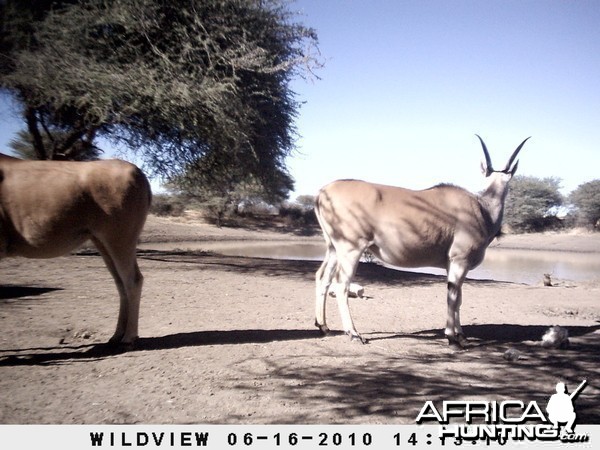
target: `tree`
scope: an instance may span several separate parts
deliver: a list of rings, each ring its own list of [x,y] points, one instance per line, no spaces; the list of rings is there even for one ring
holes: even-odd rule
[[[530,176],[515,176],[511,183],[505,205],[504,222],[516,231],[524,232],[539,231],[554,225],[556,221],[556,214],[558,207],[562,205],[563,198],[559,191],[560,185],[560,179],[551,177],[542,179]]]
[[[582,184],[570,194],[569,200],[576,208],[577,221],[582,225],[600,228],[600,179],[596,179]]]
[[[92,142],[100,137],[138,153],[153,173],[173,178],[196,166],[203,166],[201,159],[233,161],[236,168],[243,168],[243,177],[252,176],[268,190],[289,189],[294,184],[285,166],[285,159],[294,148],[295,132],[293,124],[299,105],[289,85],[294,76],[309,76],[319,64],[313,53],[317,42],[315,31],[293,21],[294,17],[280,0],[103,0],[53,2],[48,0],[8,0],[0,4],[0,86],[14,94],[23,106],[23,116],[39,159],[68,158],[77,142]]]
[[[315,196],[313,195],[301,195],[296,198],[296,203],[302,208],[308,211],[314,209],[315,200]]]
[[[284,177],[279,181],[272,179],[268,190],[255,176],[245,173],[245,168],[232,159],[232,155],[209,153],[188,168],[180,175],[171,178],[168,184],[171,188],[199,201],[215,222],[220,227],[228,213],[236,212],[238,207],[243,201],[250,202],[258,198],[273,203],[277,203],[283,200],[291,186],[287,184],[288,180]]]
[[[93,144],[93,141],[82,139],[73,144],[68,154],[62,156],[66,159],[78,161],[84,161],[97,160],[103,152],[100,148]],[[18,156],[23,159],[39,159],[37,156],[32,136],[27,130],[22,130],[17,133],[17,137],[12,139],[8,145],[14,152]],[[42,137],[45,149],[53,149],[53,143],[49,142],[50,138],[48,135]],[[61,133],[57,133],[51,137],[56,140],[63,140],[67,138]],[[55,153],[51,159],[57,159],[61,156]]]

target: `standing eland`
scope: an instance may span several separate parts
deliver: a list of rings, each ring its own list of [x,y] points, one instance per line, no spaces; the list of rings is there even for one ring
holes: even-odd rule
[[[462,286],[468,271],[476,267],[483,261],[487,247],[500,231],[508,185],[517,169],[518,163],[515,159],[528,138],[517,147],[502,171],[494,170],[488,150],[480,136],[476,135],[480,140],[485,158],[481,168],[488,185],[481,194],[476,195],[453,185],[441,184],[425,190],[418,191],[355,180],[338,180],[323,187],[316,198],[315,211],[327,245],[325,258],[316,275],[316,325],[324,335],[329,332],[325,317],[327,294],[333,281],[344,330],[352,339],[366,342],[355,328],[348,305],[348,288],[355,274],[360,257],[367,249],[383,262],[400,267],[439,267],[447,270],[447,319],[445,333],[450,345],[462,347],[467,343],[460,322],[460,308],[462,300]]]
[[[136,252],[137,241],[145,223],[151,201],[151,190],[148,180],[139,168],[125,161],[109,160],[86,162],[58,161],[27,161],[0,154],[0,257],[20,256],[30,258],[52,258],[67,254],[89,239],[95,244],[115,282],[120,298],[120,305],[116,331],[110,340],[111,344],[123,344],[131,347],[138,336],[139,310],[143,278],[137,263]]]

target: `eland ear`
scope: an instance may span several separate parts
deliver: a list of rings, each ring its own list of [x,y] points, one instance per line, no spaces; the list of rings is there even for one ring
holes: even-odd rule
[[[492,162],[487,148],[483,140],[480,136],[476,134],[476,135],[479,140],[481,144],[485,159],[485,163],[482,162],[482,170],[485,168],[484,173],[486,177],[488,176],[494,171],[492,166]]]
[[[483,160],[481,160],[480,163],[480,168],[482,173],[485,177],[489,176],[489,174],[487,166],[485,161]]]
[[[517,170],[519,162],[519,160],[518,159],[510,170],[509,172],[511,176],[512,177],[513,177]]]

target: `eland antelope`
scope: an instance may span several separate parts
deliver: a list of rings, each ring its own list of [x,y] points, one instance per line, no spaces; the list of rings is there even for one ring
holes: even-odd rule
[[[20,256],[30,258],[51,258],[63,255],[75,249],[89,238],[95,244],[115,282],[120,298],[119,312],[116,330],[109,342],[116,344],[132,345],[138,336],[139,309],[143,278],[138,266],[136,256],[136,245],[146,219],[151,200],[151,191],[149,183],[142,171],[132,164],[118,160],[107,160],[88,162],[56,161],[27,161],[0,154],[0,257]]]
[[[356,180],[340,180],[332,182],[321,189],[315,201],[315,212],[326,242],[326,256],[316,275],[316,325],[324,335],[329,331],[325,316],[327,294],[333,282],[344,330],[353,340],[365,341],[355,329],[348,305],[348,288],[354,276],[361,255],[367,249],[383,262],[400,267],[439,267],[447,270],[447,318],[445,334],[450,344],[463,347],[466,340],[461,327],[459,311],[462,299],[462,284],[468,272],[482,263],[488,245],[499,234],[509,182],[517,170],[518,162],[514,160],[529,137],[518,146],[502,170],[494,170],[489,153],[483,140],[477,135],[481,143],[485,158],[481,169],[487,180],[487,188],[478,196],[456,186],[443,184],[419,191]]]

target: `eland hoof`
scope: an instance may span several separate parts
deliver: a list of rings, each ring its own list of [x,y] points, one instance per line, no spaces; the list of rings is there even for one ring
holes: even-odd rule
[[[447,335],[446,337],[448,341],[449,346],[455,349],[460,350],[465,350],[467,346],[468,342],[467,338],[462,334],[459,334],[455,336],[451,336]]]
[[[118,352],[124,352],[131,351],[135,349],[138,338],[136,338],[128,342],[123,341],[122,338],[115,337],[113,336],[107,343],[108,347],[113,349]]]
[[[323,336],[330,334],[330,329],[325,325],[321,325],[317,322],[315,320],[315,325],[319,330]]]
[[[364,345],[368,343],[368,341],[356,332],[347,331],[346,333],[350,338],[351,342],[359,342]]]

